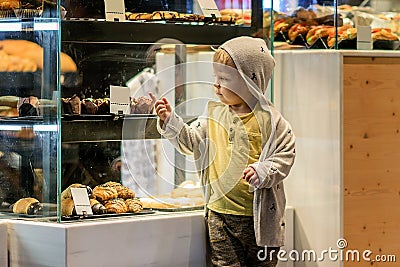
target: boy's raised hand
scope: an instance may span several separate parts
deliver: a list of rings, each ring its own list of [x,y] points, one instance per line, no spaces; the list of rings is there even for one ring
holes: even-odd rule
[[[156,96],[152,93],[150,92],[149,94],[151,98],[155,104],[155,109],[156,113],[159,117],[161,121],[164,121],[168,119],[172,111],[171,105],[169,104],[168,100],[164,97],[161,99],[157,100]]]

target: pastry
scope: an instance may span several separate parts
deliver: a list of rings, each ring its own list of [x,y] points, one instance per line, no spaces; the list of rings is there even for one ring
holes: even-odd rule
[[[93,114],[91,115],[97,114],[98,108],[97,104],[92,100],[94,99],[83,99],[81,103],[81,113],[84,114]]]
[[[107,211],[105,207],[105,206],[95,199],[90,199],[90,205],[92,209],[93,214],[97,215],[101,214],[105,214]]]
[[[385,28],[375,28],[373,29],[372,30],[372,37],[373,41],[380,40],[386,40],[397,41],[399,40],[398,36],[394,35],[391,31],[391,29]]]
[[[30,97],[22,98],[19,99],[17,106],[19,114],[20,117],[31,116],[38,116],[39,114],[39,101],[37,97],[31,96]]]
[[[115,182],[113,182],[109,181],[111,182],[107,182],[101,186],[110,187],[112,187],[116,189],[118,193],[118,198],[128,199],[129,198],[135,198],[135,192],[129,188],[122,185],[122,184]]]
[[[167,11],[154,11],[151,16],[151,20],[170,20],[176,18],[180,17],[179,16],[177,12]]]
[[[18,0],[0,0],[0,10],[4,10],[15,9],[20,7],[20,1]]]
[[[101,186],[96,186],[93,190],[93,197],[102,202],[108,200],[113,199],[118,197],[118,193],[116,189],[112,187],[110,187],[99,185]]]
[[[69,99],[69,103],[71,106],[72,114],[76,115],[80,115],[81,113],[81,107],[80,98],[76,95],[75,94]]]
[[[302,23],[298,23],[296,24],[295,24],[289,29],[288,34],[290,41],[294,41],[298,35],[302,35],[306,36],[309,30],[309,28],[306,24]]]
[[[102,115],[109,114],[110,112],[110,100],[107,98],[103,98],[105,99],[96,99],[95,102],[96,103],[98,107],[98,111],[97,113],[98,115]]]
[[[128,208],[128,212],[136,213],[141,211],[143,210],[143,206],[140,200],[136,198],[129,198],[131,199],[126,199],[125,202]]]
[[[0,41],[0,48],[7,54],[11,56],[16,56],[23,59],[28,59],[34,62],[39,69],[43,69],[43,48],[39,45],[33,42],[25,40],[15,40],[8,39]],[[75,63],[71,57],[61,51],[60,56],[60,70],[63,72],[77,72],[77,67]]]
[[[116,199],[111,199],[104,202],[104,205],[107,211],[107,213],[118,213],[116,214],[122,213],[126,213],[128,210],[128,208],[124,200],[120,198],[114,198]]]
[[[131,97],[130,100],[130,113],[133,114],[151,114],[153,110],[154,105],[153,101],[150,97],[142,96],[141,97],[135,98]]]
[[[42,204],[37,199],[33,198],[21,198],[23,199],[19,199],[13,206],[13,213],[22,214],[35,215],[39,213],[42,209]]]
[[[152,16],[152,14],[148,13],[130,13],[128,16],[128,20],[151,20]]]
[[[67,216],[76,215],[76,212],[74,202],[71,198],[65,198],[67,199],[63,199],[61,205],[62,212],[61,212],[63,216]]]

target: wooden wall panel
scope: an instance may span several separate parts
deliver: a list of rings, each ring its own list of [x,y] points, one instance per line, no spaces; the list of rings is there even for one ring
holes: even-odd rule
[[[397,255],[397,262],[389,263],[344,262],[344,267],[357,266],[399,266],[400,258],[400,58],[367,58],[345,57],[343,71],[343,190],[344,236],[347,240],[349,249],[357,249],[361,251],[368,249],[374,253],[371,257],[378,254]]]

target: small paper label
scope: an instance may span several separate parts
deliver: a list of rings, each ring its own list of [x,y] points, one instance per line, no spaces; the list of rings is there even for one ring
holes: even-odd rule
[[[217,6],[214,0],[195,0],[194,3],[195,14],[196,13],[201,14],[205,16],[206,17],[214,17],[218,18],[222,16],[221,15]]]
[[[77,215],[93,215],[93,214],[87,192],[86,188],[70,188],[75,207],[75,208]]]
[[[125,21],[125,7],[124,0],[104,0],[105,5],[105,9],[106,21],[112,21],[114,22]]]
[[[129,114],[130,112],[130,90],[128,87],[116,86],[110,85],[110,112],[114,114]]]

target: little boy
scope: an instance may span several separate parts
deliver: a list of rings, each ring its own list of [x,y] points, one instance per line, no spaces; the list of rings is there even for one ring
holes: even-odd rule
[[[150,94],[155,102],[156,113],[159,117],[158,127],[161,134],[168,139],[183,153],[193,155],[204,188],[207,212],[208,233],[212,263],[216,266],[276,266],[278,248],[284,245],[284,234],[285,228],[284,215],[286,199],[282,180],[288,175],[295,158],[295,138],[290,125],[264,96],[265,91],[271,76],[275,62],[268,50],[264,40],[250,37],[237,37],[226,42],[219,47],[214,56],[213,68],[216,79],[214,86],[215,93],[220,101],[209,101],[207,108],[207,115],[188,126],[173,111],[166,98],[156,100],[154,95]],[[268,255],[265,255],[265,246],[268,247]]]

